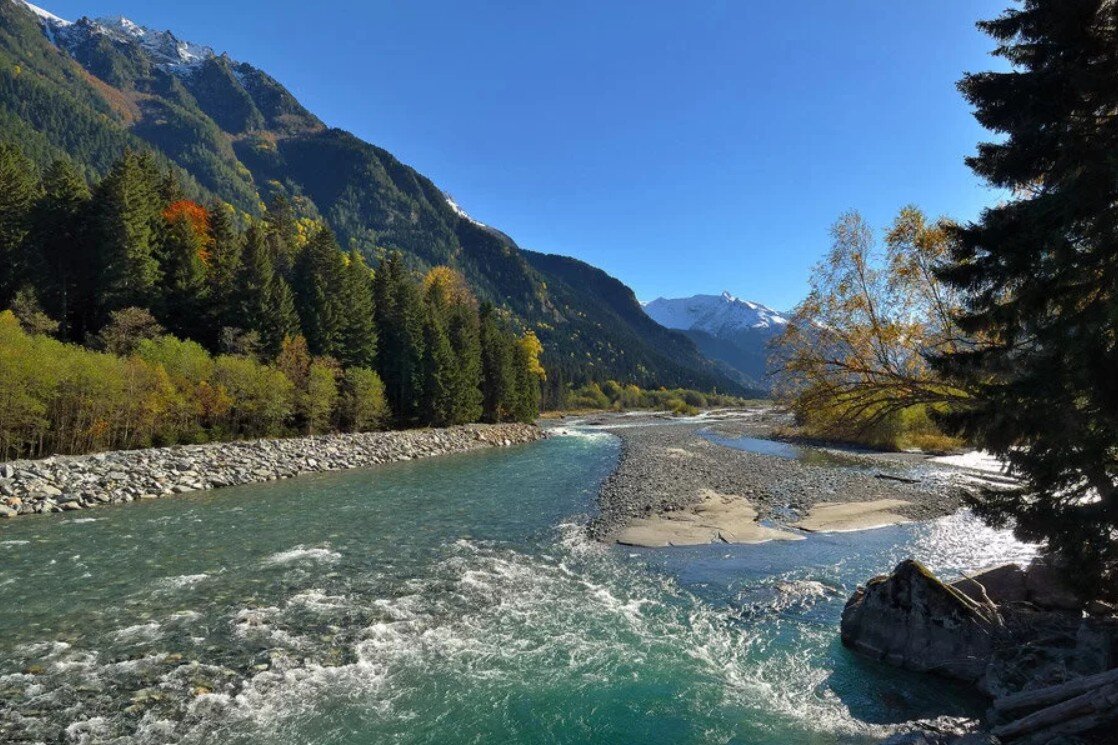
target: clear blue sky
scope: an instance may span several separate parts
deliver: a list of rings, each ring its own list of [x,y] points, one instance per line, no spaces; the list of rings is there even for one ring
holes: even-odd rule
[[[502,229],[527,248],[576,256],[608,271],[632,286],[641,299],[727,290],[780,309],[791,308],[804,294],[808,272],[828,245],[827,228],[845,209],[858,208],[876,225],[884,225],[905,203],[917,203],[931,213],[969,219],[998,196],[980,184],[961,162],[983,135],[953,85],[964,71],[991,68],[990,41],[974,29],[974,20],[998,14],[1011,0],[874,0],[767,2],[741,0],[616,2],[596,0],[477,2],[365,2],[269,0],[162,2],[155,0],[37,0],[61,17],[121,15],[210,46],[269,71],[324,120],[380,145],[430,177],[475,217]]]

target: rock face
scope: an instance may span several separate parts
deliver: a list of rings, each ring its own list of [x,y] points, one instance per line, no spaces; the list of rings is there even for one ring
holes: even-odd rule
[[[470,425],[441,429],[367,433],[221,443],[105,453],[74,457],[57,457],[0,464],[0,519],[22,515],[81,510],[101,505],[128,502],[190,492],[293,477],[301,473],[342,470],[490,447],[502,447],[533,442],[546,436],[537,426],[521,424]]]
[[[973,600],[981,603],[986,599],[998,605],[1029,600],[1025,572],[1018,564],[1006,564],[967,575],[962,579],[950,583],[951,587],[963,593]]]
[[[923,672],[932,672],[970,682],[977,682],[984,674],[1002,627],[1000,618],[994,608],[981,606],[954,588],[941,582],[917,561],[907,560],[900,563],[891,575],[874,578],[856,592],[844,608],[841,624],[841,637],[844,645],[869,656],[896,666]]]

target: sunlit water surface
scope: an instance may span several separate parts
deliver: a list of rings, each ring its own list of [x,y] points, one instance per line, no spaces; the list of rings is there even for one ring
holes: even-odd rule
[[[861,533],[820,535],[801,542],[646,551],[602,547],[585,540],[582,529],[600,482],[616,463],[618,443],[606,434],[558,437],[535,445],[300,479],[64,516],[19,519],[0,525],[0,742],[239,743],[864,743],[888,732],[891,724],[916,716],[973,713],[979,705],[959,690],[855,658],[837,643],[837,622],[845,599],[858,582],[912,554],[943,572],[1028,556],[1032,551],[964,516]]]

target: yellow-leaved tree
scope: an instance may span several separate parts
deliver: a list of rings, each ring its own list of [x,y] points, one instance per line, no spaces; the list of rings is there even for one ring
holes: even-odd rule
[[[967,342],[953,320],[959,304],[955,293],[938,280],[933,269],[947,257],[951,239],[947,220],[930,222],[920,210],[911,206],[903,208],[886,234],[883,248],[875,239],[872,229],[858,212],[846,213],[831,227],[832,249],[811,274],[809,295],[796,309],[791,323],[773,347],[779,373],[777,394],[811,435],[857,441],[880,447],[942,448],[954,444],[936,428],[932,414],[968,397],[966,391],[944,382],[927,363],[927,355],[954,349]]]

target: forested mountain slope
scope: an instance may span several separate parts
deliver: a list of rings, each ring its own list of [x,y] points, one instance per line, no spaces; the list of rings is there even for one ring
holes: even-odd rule
[[[334,229],[343,249],[356,249],[375,264],[390,250],[400,250],[416,270],[442,263],[460,269],[481,299],[491,301],[537,333],[545,345],[544,363],[567,382],[612,378],[638,383],[740,391],[681,334],[665,331],[633,307],[616,305],[629,288],[599,272],[591,286],[583,283],[585,264],[532,257],[502,232],[468,219],[432,181],[381,149],[323,123],[268,73],[171,34],[140,27],[122,18],[66,22],[18,0],[0,0],[0,137],[15,144],[40,167],[67,156],[89,177],[103,176],[125,149],[153,149],[162,164],[176,168],[189,196],[202,201],[217,197],[256,217],[276,198],[286,198],[300,218],[323,219]]]

